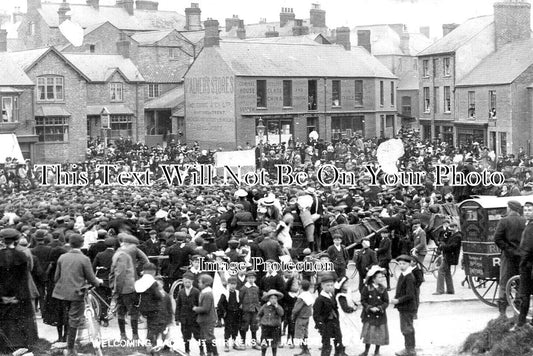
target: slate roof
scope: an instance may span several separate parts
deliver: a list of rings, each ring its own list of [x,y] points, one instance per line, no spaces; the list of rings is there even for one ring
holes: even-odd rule
[[[183,85],[181,85],[163,94],[159,97],[146,102],[145,101],[144,109],[174,109],[183,104],[184,102],[184,89]]]
[[[131,38],[138,42],[140,46],[141,45],[153,44],[161,40],[167,36],[172,32],[175,30],[165,30],[161,31],[152,31],[148,32],[136,33],[131,36]]]
[[[133,115],[134,113],[132,109],[128,106],[123,104],[107,104],[105,105],[88,105],[87,108],[87,116],[99,116],[101,113],[104,107],[108,109],[109,113],[113,115],[117,114],[118,115],[122,114],[129,115]]]
[[[489,85],[510,84],[528,68],[533,64],[533,38],[528,40],[520,41],[507,44],[497,51],[491,54],[484,59],[469,73],[460,80],[455,87],[464,86]]]
[[[93,82],[106,82],[117,70],[125,77],[127,81],[134,82],[144,82],[145,80],[140,72],[130,59],[122,57],[121,55],[82,54],[76,54],[64,53],[64,55],[67,59]]]
[[[371,30],[371,50],[373,55],[409,55],[414,56],[424,49],[431,45],[434,42],[421,33],[409,33],[409,52],[404,54],[400,47],[401,37],[389,24],[378,24],[380,25],[357,26],[352,29],[351,34],[351,42],[356,45],[357,43],[357,30]]]
[[[189,41],[194,44],[195,44],[204,40],[205,35],[205,31],[203,30],[200,30],[196,31],[179,31],[179,33]]]
[[[78,23],[81,27],[85,28],[108,21],[121,30],[145,31],[154,30],[160,30],[173,28],[178,29],[183,29],[185,22],[185,16],[173,11],[145,10],[134,9],[134,15],[130,16],[126,10],[120,7],[100,5],[98,10],[86,4],[73,4],[69,4],[71,9],[70,13],[72,21]],[[40,9],[38,10],[45,22],[50,27],[59,27],[59,19],[57,11],[61,3],[51,3],[43,2]]]
[[[309,35],[297,36],[274,37],[268,38],[249,38],[245,39],[246,42],[267,43],[273,43],[294,44],[298,44],[319,45],[323,45],[314,40],[319,36],[323,36],[320,34],[307,34]]]
[[[17,63],[22,70],[26,70],[38,59],[50,49],[48,48],[38,48],[36,49],[19,51],[15,52],[9,52],[9,56]]]
[[[323,45],[268,43],[259,43],[243,41],[221,41],[219,47],[204,48],[202,55],[211,55],[208,51],[217,51],[224,61],[237,76],[270,77],[369,77],[396,78],[386,67],[364,49],[360,47],[355,47],[350,51],[346,51],[343,47],[336,45]]]
[[[179,61],[175,61],[177,62],[169,64],[167,63],[139,63],[138,68],[147,83],[178,83],[182,82],[183,78],[189,67],[189,64],[184,64]]]
[[[452,31],[447,35],[443,37],[430,46],[419,53],[419,56],[454,52],[463,45],[489,26],[493,26],[494,20],[492,15],[486,15],[488,16],[483,16],[472,18],[468,20]]]
[[[33,86],[34,84],[31,80],[17,63],[11,58],[10,53],[5,52],[0,54],[0,86],[27,86],[25,85]]]

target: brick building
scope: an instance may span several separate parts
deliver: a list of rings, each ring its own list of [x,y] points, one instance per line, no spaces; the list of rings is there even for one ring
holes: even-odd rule
[[[527,150],[531,151],[530,139],[532,135],[532,110],[531,89],[533,85],[533,40],[529,39],[503,45],[500,49],[486,58],[472,71],[456,84],[456,119],[455,123],[458,127],[458,144],[465,144],[473,140],[487,137],[489,147],[499,155],[515,152],[521,147]],[[463,133],[460,129],[466,126],[477,126],[476,135],[472,136]]]
[[[2,113],[0,125],[0,140],[2,140],[2,145],[6,145],[8,140],[10,145],[18,144],[25,159],[34,159],[35,155],[35,145],[38,139],[33,130],[34,125],[33,106],[33,101],[35,86],[33,82],[19,66],[13,60],[8,53],[0,53],[0,101],[2,109]],[[15,134],[18,142],[13,142],[12,134]],[[5,159],[3,151],[1,155]]]
[[[418,61],[416,55],[421,51],[430,46],[433,42],[430,38],[429,27],[421,27],[418,32],[409,32],[405,24],[377,24],[379,25],[357,26],[351,29],[352,38],[356,38],[355,43],[359,46],[366,48],[369,52],[379,60],[394,74],[399,78],[397,91],[399,116],[402,118],[402,125],[408,127],[416,125],[419,114],[418,100],[419,95],[418,76]],[[338,43],[343,41],[344,36],[338,30],[336,36],[336,42]]]
[[[104,23],[109,22],[119,29],[131,35],[138,32],[174,29],[183,30],[187,24],[185,16],[173,11],[164,11],[158,10],[158,1],[137,0],[134,5],[134,0],[117,0],[114,6],[102,5],[99,0],[87,0],[85,4],[71,4],[67,1],[55,3],[38,0],[27,0],[27,12],[22,18],[18,30],[18,37],[28,49],[46,46],[61,45],[69,42],[60,34],[59,26],[64,20],[69,19],[78,24],[85,29]]]
[[[443,25],[444,37],[417,55],[419,59],[420,110],[421,114],[420,121],[422,136],[427,139],[438,138],[453,144],[476,142],[501,149],[501,143],[493,142],[495,133],[488,134],[488,122],[468,119],[475,110],[475,97],[468,93],[472,90],[456,90],[457,82],[464,86],[477,85],[477,80],[463,82],[475,68],[496,51],[504,50],[505,44],[530,38],[530,4],[523,1],[508,0],[494,3],[494,15],[473,18],[458,26],[451,24]],[[517,138],[508,130],[500,126],[499,131],[490,131],[505,133]],[[463,114],[465,100],[470,107],[470,113]],[[508,69],[501,68],[504,73]]]
[[[85,160],[88,135],[98,136],[100,115],[105,106],[110,113],[111,129],[108,135],[111,140],[120,136],[131,137],[135,140],[144,141],[144,135],[144,123],[144,103],[142,94],[144,80],[135,66],[130,60],[117,55],[63,54],[54,47],[7,53],[5,54],[23,70],[35,86],[30,98],[25,100],[25,110],[33,107],[33,113],[24,114],[27,119],[24,126],[25,131],[20,132],[37,136],[32,158],[37,162],[73,162]]]
[[[338,45],[295,44],[243,41],[221,41],[218,37],[218,20],[207,20],[205,24],[206,31],[205,48],[185,76],[185,116],[186,136],[188,141],[199,141],[202,145],[230,149],[258,142],[256,127],[260,118],[266,128],[266,141],[273,143],[296,141],[306,141],[309,133],[314,129],[326,140],[345,138],[359,132],[367,137],[382,136],[392,136],[399,127],[396,111],[396,94],[397,79],[389,70],[362,48],[356,47],[349,51]]]

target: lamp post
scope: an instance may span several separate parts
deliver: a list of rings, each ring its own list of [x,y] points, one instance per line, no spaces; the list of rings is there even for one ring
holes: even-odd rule
[[[262,171],[263,167],[263,162],[262,158],[263,152],[263,139],[265,131],[265,127],[261,118],[259,118],[259,121],[256,128],[257,129],[257,133],[259,137],[260,141],[259,143],[260,151],[260,168]]]
[[[107,161],[107,151],[108,153],[107,142],[108,130],[110,130],[110,113],[106,107],[103,107],[103,108],[100,114],[101,120],[101,128],[102,134],[104,141],[104,160]]]

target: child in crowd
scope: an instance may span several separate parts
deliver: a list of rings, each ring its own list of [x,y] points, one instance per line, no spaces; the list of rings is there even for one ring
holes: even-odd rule
[[[278,300],[282,298],[283,294],[275,289],[271,289],[263,296],[263,300],[269,301],[263,305],[259,311],[258,316],[260,318],[261,332],[261,346],[262,356],[265,356],[268,346],[271,346],[273,356],[277,356],[277,347],[281,337],[281,325],[284,312],[283,308],[279,305]]]
[[[302,351],[297,356],[310,356],[309,348],[307,344],[309,321],[313,311],[312,306],[314,301],[314,297],[309,291],[311,283],[307,280],[301,280],[300,292],[293,308],[291,318],[294,323],[295,332],[294,336],[300,343]]]
[[[217,321],[217,317],[214,302],[214,298],[212,289],[213,279],[210,275],[205,274],[201,274],[198,280],[198,284],[201,291],[199,297],[198,306],[193,307],[193,311],[197,314],[197,321],[200,328],[201,340],[205,343],[208,356],[218,356],[218,354],[214,332],[215,325]]]
[[[413,318],[417,310],[416,299],[416,283],[415,278],[411,272],[412,271],[411,262],[413,261],[412,257],[405,255],[401,255],[395,259],[398,263],[401,273],[398,279],[395,297],[389,302],[392,304],[398,309],[400,316],[400,329],[404,337],[405,343],[405,349],[396,353],[396,356],[416,356],[415,343],[415,331],[413,323]]]
[[[183,284],[183,288],[178,292],[178,296],[176,300],[176,306],[175,319],[178,326],[181,322],[181,330],[185,346],[185,353],[190,354],[190,340],[193,335],[195,339],[199,341],[201,339],[200,334],[200,327],[196,320],[196,315],[192,308],[198,305],[199,294],[199,290],[192,285],[196,277],[192,273],[187,272],[182,276]],[[200,345],[200,356],[205,356],[204,348],[201,342]]]
[[[160,312],[161,307],[164,296],[159,287],[158,283],[154,277],[158,268],[152,263],[147,263],[144,267],[143,276],[135,282],[135,291],[140,294],[139,310],[142,315],[146,317],[147,323],[147,339],[151,342],[148,346],[151,355],[159,355],[158,349],[156,348],[158,336],[163,333],[167,326],[167,321]]]
[[[413,317],[415,319],[417,319],[418,310],[420,302],[420,290],[421,284],[425,281],[424,277],[424,273],[420,264],[415,258],[413,258],[411,263],[410,264],[412,269],[412,273],[415,280],[416,298],[416,311]]]
[[[284,311],[283,330],[282,335],[284,335],[285,328],[287,331],[287,343],[291,349],[294,348],[294,338],[295,326],[294,321],[292,318],[292,311],[296,301],[300,287],[300,281],[297,275],[293,275],[288,278],[286,282],[286,291],[284,295],[284,301],[283,305]]]
[[[233,348],[237,351],[236,338],[237,338],[241,322],[241,318],[242,314],[239,293],[236,289],[238,281],[237,278],[232,276],[228,278],[227,288],[228,287],[227,297],[224,293],[221,296],[217,306],[217,310],[224,320],[224,333],[225,343],[224,352],[230,352],[229,346],[230,338],[233,340]]]
[[[357,310],[357,306],[348,287],[348,279],[345,275],[339,282],[335,283],[335,288],[337,292],[335,298],[339,307],[339,324],[341,330],[359,330],[358,321],[355,312]],[[356,338],[350,336],[345,343],[345,347],[352,349],[356,348]]]
[[[363,307],[361,315],[363,326],[361,337],[365,345],[365,351],[359,356],[367,356],[369,352],[371,345],[375,345],[375,350],[374,355],[379,355],[380,346],[389,344],[389,336],[386,311],[389,302],[388,295],[386,288],[386,275],[387,271],[383,268],[378,266],[373,266],[368,272],[366,277],[365,284],[361,293],[361,303]]]
[[[242,345],[240,345],[239,350],[246,350],[246,334],[249,328],[252,336],[253,349],[261,349],[257,343],[257,339],[256,335],[258,328],[257,314],[260,308],[260,291],[258,287],[255,283],[256,279],[256,273],[253,271],[248,271],[246,275],[247,283],[241,288],[239,296],[242,308],[242,322],[240,332],[242,340]]]

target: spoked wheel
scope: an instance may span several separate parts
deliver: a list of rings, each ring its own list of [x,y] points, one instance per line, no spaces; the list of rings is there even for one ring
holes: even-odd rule
[[[183,284],[182,279],[177,279],[179,280],[174,281],[170,289],[170,294],[173,300],[177,300],[179,290],[182,288]]]
[[[390,282],[390,286],[391,290],[395,289],[397,285],[397,282],[401,272],[400,271],[398,263],[394,260],[392,260],[389,264]]]
[[[91,293],[90,292],[87,296],[87,300],[88,300],[94,312],[94,319],[95,317],[98,321],[99,320],[101,311],[101,306],[99,301],[98,298]]]
[[[490,279],[484,279],[476,277],[468,276],[468,282],[470,286],[476,297],[486,304],[493,307],[497,307],[499,280],[494,278]]]
[[[520,277],[519,275],[515,275],[509,279],[506,285],[506,297],[509,305],[512,309],[515,315],[519,314],[519,289]]]
[[[434,278],[437,278],[438,276],[438,271],[442,263],[443,259],[442,255],[438,255],[440,256],[436,257],[434,264],[431,264],[430,267],[433,268],[429,271],[433,274]]]

